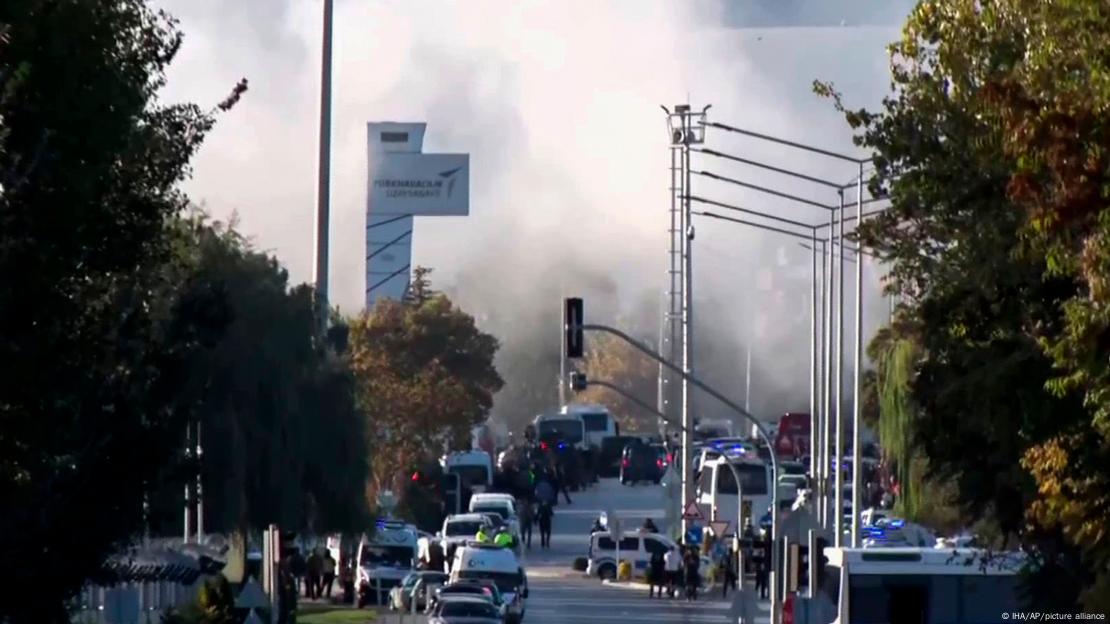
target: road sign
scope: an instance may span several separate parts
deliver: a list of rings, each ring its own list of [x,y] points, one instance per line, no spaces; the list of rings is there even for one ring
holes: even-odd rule
[[[692,545],[699,545],[702,543],[704,528],[700,526],[689,526],[686,533],[686,543]]]
[[[687,520],[703,520],[704,516],[696,501],[692,500],[687,503],[687,504],[683,513],[683,518]]]
[[[730,525],[730,521],[713,521],[709,523],[709,527],[715,537],[720,538],[724,536]]]

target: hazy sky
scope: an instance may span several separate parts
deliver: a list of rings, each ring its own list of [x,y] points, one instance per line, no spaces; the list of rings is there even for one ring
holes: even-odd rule
[[[852,106],[875,106],[889,85],[885,45],[898,36],[898,23],[913,3],[885,0],[629,1],[569,0],[545,2],[508,1],[337,0],[335,20],[331,299],[349,313],[360,308],[364,292],[366,121],[428,121],[424,151],[471,152],[471,217],[417,219],[413,263],[436,268],[435,282],[459,289],[458,300],[478,312],[509,309],[522,327],[587,278],[616,285],[608,300],[587,303],[614,313],[661,302],[666,258],[669,154],[662,104],[713,105],[710,119],[854,154],[849,130],[829,104],[810,93],[814,78],[834,81]],[[197,158],[189,193],[219,219],[238,212],[241,230],[282,259],[295,281],[310,281],[316,172],[321,0],[158,0],[180,20],[187,39],[171,74],[166,99],[215,103],[243,76],[251,86],[239,106],[222,118]],[[764,334],[754,341],[757,377],[777,398],[764,409],[777,410],[785,391],[798,409],[796,388],[806,383],[809,254],[789,239],[729,224],[695,220],[699,333],[710,334],[714,349],[733,361],[757,321]],[[855,173],[852,166],[710,131],[709,147],[847,182]],[[694,193],[811,222],[827,217],[819,211],[695,177]],[[836,197],[815,187],[702,156],[693,166],[828,202]],[[866,326],[872,329],[886,314],[877,293],[878,270],[866,267]],[[707,375],[728,384],[736,372],[723,364]],[[756,288],[770,282],[780,292],[773,298]],[[644,318],[636,330],[650,333],[654,318]],[[514,330],[490,326],[509,343]]]

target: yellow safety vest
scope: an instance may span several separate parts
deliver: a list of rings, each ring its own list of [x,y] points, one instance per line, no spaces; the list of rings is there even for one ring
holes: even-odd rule
[[[486,532],[484,528],[481,528],[476,535],[476,539],[478,542],[487,543],[491,541],[490,535]]]
[[[495,545],[502,547],[512,547],[513,539],[512,535],[506,532],[502,532],[497,534],[494,540]]]

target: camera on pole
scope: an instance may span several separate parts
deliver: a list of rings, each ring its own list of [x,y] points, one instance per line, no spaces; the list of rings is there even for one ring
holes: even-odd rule
[[[586,390],[588,385],[588,379],[585,373],[574,371],[570,372],[570,382],[572,390],[576,392],[580,392]]]
[[[565,303],[564,329],[566,344],[566,358],[583,358],[584,346],[584,333],[582,327],[584,321],[583,302],[582,298],[566,298]]]

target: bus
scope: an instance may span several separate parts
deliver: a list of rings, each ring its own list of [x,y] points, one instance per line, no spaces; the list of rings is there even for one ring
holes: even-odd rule
[[[556,414],[543,414],[536,416],[532,423],[534,428],[537,442],[557,443],[562,442],[576,448],[584,450],[586,445],[586,437],[583,419],[576,413],[565,414],[560,412]]]
[[[772,480],[770,467],[762,461],[747,454],[725,454],[705,461],[701,468],[697,488],[697,498],[699,505],[713,515],[713,519],[728,521],[731,530],[742,530],[746,520],[750,520],[754,528],[770,510],[772,501]],[[743,501],[737,500],[738,492],[736,473],[741,478],[739,494]],[[740,518],[741,508],[744,517]]]
[[[596,404],[569,404],[563,406],[560,413],[567,415],[576,415],[581,418],[584,429],[584,441],[586,445],[600,449],[604,439],[610,437],[619,435],[619,425],[606,407]]]
[[[826,566],[818,573],[816,599],[793,599],[786,604],[785,610],[813,609],[811,622],[854,624],[877,622],[893,622],[919,624],[966,624],[1004,621],[1014,613],[1024,611],[1021,571],[1028,561],[1021,552],[991,552],[976,549],[892,548],[824,548]]]

